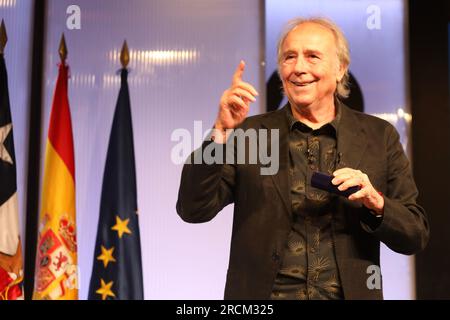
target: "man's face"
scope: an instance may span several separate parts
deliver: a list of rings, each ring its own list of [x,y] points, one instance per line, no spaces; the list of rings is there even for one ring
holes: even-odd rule
[[[328,29],[320,25],[313,23],[305,23],[298,26],[288,34],[281,48],[280,72],[284,90],[292,106],[298,108],[306,108],[314,105],[319,106],[333,103],[337,82],[341,80],[345,72],[345,68],[340,65],[337,56],[336,44],[333,33]]]

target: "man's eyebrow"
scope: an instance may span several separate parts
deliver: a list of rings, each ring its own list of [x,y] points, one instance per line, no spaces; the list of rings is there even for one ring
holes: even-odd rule
[[[290,54],[294,54],[298,53],[294,50],[291,49],[289,50],[284,51],[282,55],[285,56]]]
[[[321,51],[316,50],[312,49],[306,49],[305,51],[304,49],[304,54],[313,54],[318,56],[322,56],[323,55]]]

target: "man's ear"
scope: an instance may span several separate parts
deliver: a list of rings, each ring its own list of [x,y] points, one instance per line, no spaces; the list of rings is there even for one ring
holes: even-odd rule
[[[343,65],[340,63],[339,63],[336,75],[336,78],[337,82],[340,82],[347,71],[348,67],[349,66]]]

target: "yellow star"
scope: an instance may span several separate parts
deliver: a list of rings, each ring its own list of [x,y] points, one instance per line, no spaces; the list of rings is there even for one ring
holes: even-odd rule
[[[102,260],[105,268],[106,268],[109,262],[116,262],[116,261],[112,254],[115,248],[113,247],[110,249],[109,250],[107,249],[103,246],[101,246],[101,249],[102,253],[97,258],[97,260]]]
[[[121,220],[119,216],[116,216],[116,225],[111,228],[112,230],[116,230],[118,232],[119,238],[122,238],[123,233],[126,233],[131,234],[131,232],[128,228],[127,226],[129,222],[129,219],[123,220]]]
[[[101,281],[101,288],[96,291],[96,293],[102,295],[102,300],[106,300],[107,297],[110,296],[114,298],[115,296],[115,295],[111,290],[112,284],[113,286],[113,281],[112,281],[107,284],[105,284],[105,282],[102,278]]]

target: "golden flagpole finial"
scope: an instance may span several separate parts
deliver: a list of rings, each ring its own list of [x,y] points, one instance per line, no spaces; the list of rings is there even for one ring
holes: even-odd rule
[[[59,50],[58,50],[61,60],[61,62],[65,62],[66,59],[68,54],[65,38],[64,33],[63,33],[60,41]]]
[[[120,61],[121,63],[123,68],[127,68],[128,64],[129,64],[130,58],[128,46],[126,40],[125,40],[123,44],[120,56]]]
[[[4,49],[6,45],[8,40],[5,24],[3,18],[1,23],[0,30],[0,54],[2,54],[4,53]]]

